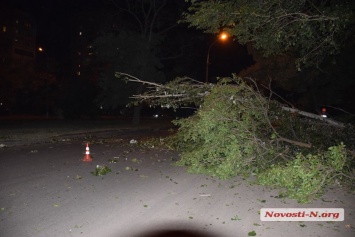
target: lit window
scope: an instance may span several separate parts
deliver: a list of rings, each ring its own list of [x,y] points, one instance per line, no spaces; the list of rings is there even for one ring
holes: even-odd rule
[[[5,26],[3,26],[2,29],[3,32],[6,32],[7,31],[7,27]]]
[[[82,34],[81,30],[79,33],[80,37]]]
[[[80,68],[81,66],[79,63],[78,67]]]
[[[79,71],[77,71],[77,75],[80,76],[81,72]]]

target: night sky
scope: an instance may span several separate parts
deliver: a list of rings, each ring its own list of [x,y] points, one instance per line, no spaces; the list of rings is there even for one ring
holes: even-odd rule
[[[9,96],[1,95],[0,99],[9,105],[11,113],[28,113],[33,111],[37,113],[54,113],[57,107],[65,109],[72,106],[70,113],[89,107],[97,107],[95,93],[99,92],[98,84],[86,86],[83,75],[79,81],[74,68],[79,64],[75,58],[76,53],[86,44],[91,44],[100,32],[105,32],[110,24],[117,24],[119,29],[125,29],[137,31],[137,24],[133,17],[119,9],[126,8],[126,1],[114,1],[116,6],[109,0],[23,0],[0,0],[6,6],[29,13],[34,19],[37,27],[36,42],[36,48],[40,47],[45,50],[41,53],[37,53],[36,62],[41,65],[41,69],[49,70],[56,75],[56,84],[51,85],[43,84],[34,89],[27,86],[16,89],[12,94],[12,102],[1,99]],[[164,42],[159,49],[161,58],[170,58],[174,59],[162,61],[164,66],[163,70],[168,81],[180,76],[188,76],[201,81],[205,81],[206,61],[209,46],[217,39],[217,35],[207,34],[189,27],[185,24],[176,24],[181,18],[181,13],[187,7],[185,0],[169,0],[161,13],[163,21],[158,23],[157,27],[175,26],[164,35]],[[248,66],[252,61],[247,55],[246,49],[235,41],[231,40],[227,42],[218,42],[211,47],[210,54],[209,76],[212,82],[216,82],[216,76],[228,76]],[[84,31],[91,32],[91,36],[85,40],[89,41],[78,46],[78,27],[81,23],[85,27]],[[174,57],[180,54],[179,48],[184,49],[183,56]],[[83,98],[78,98],[77,90],[84,90],[80,94]],[[31,102],[23,103],[24,99]],[[83,88],[83,82],[85,86],[91,88]]]
[[[34,16],[37,24],[37,45],[47,49],[47,54],[60,60],[65,60],[69,53],[67,48],[70,43],[71,38],[68,32],[77,15],[86,12],[98,12],[101,10],[112,9],[113,7],[109,0],[76,0],[74,1],[68,0],[1,0],[9,5],[30,13]],[[211,48],[210,73],[215,76],[227,76],[234,72],[238,71],[250,65],[252,61],[247,56],[246,50],[234,40],[229,42],[217,44]],[[199,32],[201,38],[203,43],[196,45],[196,51],[200,51],[202,64],[204,65],[208,47],[210,43],[214,41],[216,36]],[[186,2],[183,0],[174,0],[167,3],[174,5],[175,3],[180,6]],[[125,1],[116,1],[124,6]],[[129,17],[127,23],[133,21]],[[188,31],[186,24],[179,28],[185,27]],[[204,67],[198,70],[204,71]]]
[[[94,1],[82,0],[0,0],[1,2],[29,13],[33,15],[37,24],[37,45],[46,49],[46,55],[64,66],[70,59],[72,52],[68,46],[72,44],[72,26],[79,15],[89,11],[92,15],[103,10],[112,10],[113,7],[109,0],[98,0]],[[240,45],[235,39],[228,42],[219,42],[212,47],[210,53],[210,65],[209,72],[211,77],[222,76],[229,76],[233,73],[246,68],[253,64],[253,60],[246,50],[246,47]],[[195,39],[199,39],[194,47],[196,59],[194,59],[196,63],[194,68],[198,73],[193,75],[203,82],[205,70],[207,50],[210,45],[215,39],[216,35],[205,34],[193,29],[188,29],[187,25],[181,25],[175,30],[183,32],[190,32],[195,31],[194,35]],[[344,93],[349,95],[346,100],[346,109],[354,111],[352,107],[354,96],[348,91],[354,87],[354,83],[349,83],[349,86],[345,89]],[[181,6],[187,3],[183,0],[172,0],[168,2],[172,10],[175,6]],[[130,25],[133,21],[128,17],[126,22],[120,23]],[[120,4],[125,4],[125,1],[116,1]],[[349,72],[350,78],[353,72]],[[172,41],[174,40],[174,36],[172,36]],[[211,81],[216,82],[212,78]],[[185,36],[190,38],[190,35]],[[169,63],[166,67],[169,68]],[[190,73],[187,70],[186,74]]]

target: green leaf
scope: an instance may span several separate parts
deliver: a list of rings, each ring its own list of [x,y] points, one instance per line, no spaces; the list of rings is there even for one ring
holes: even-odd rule
[[[256,232],[254,231],[250,231],[248,234],[248,236],[256,236]]]
[[[90,173],[96,176],[101,176],[105,175],[110,172],[111,172],[111,169],[109,167],[105,166],[103,166],[97,165],[95,171],[94,171]]]

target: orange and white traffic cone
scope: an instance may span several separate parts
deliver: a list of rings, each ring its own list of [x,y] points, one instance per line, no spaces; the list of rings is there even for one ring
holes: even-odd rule
[[[92,158],[90,154],[90,151],[88,143],[86,145],[86,151],[84,157],[82,161],[87,162],[92,162]]]
[[[322,108],[321,113],[321,117],[326,118],[327,118],[327,113],[326,108]]]

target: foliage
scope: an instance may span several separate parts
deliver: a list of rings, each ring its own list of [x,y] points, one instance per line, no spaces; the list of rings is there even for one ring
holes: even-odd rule
[[[327,185],[333,183],[336,176],[341,182],[353,179],[350,174],[354,168],[353,159],[353,154],[346,155],[350,150],[354,150],[354,129],[350,124],[345,130],[342,126],[329,128],[330,124],[325,121],[313,119],[321,117],[316,115],[305,118],[296,113],[291,113],[283,108],[282,104],[274,99],[272,91],[269,91],[269,97],[265,97],[259,90],[255,81],[249,78],[220,78],[216,85],[199,84],[192,80],[183,80],[179,78],[167,84],[163,85],[147,82],[126,75],[127,80],[149,84],[151,88],[147,92],[134,97],[140,102],[150,103],[154,105],[169,103],[175,107],[190,103],[200,107],[193,116],[173,121],[179,128],[176,134],[171,138],[166,140],[165,144],[181,153],[181,158],[177,164],[187,166],[189,172],[208,174],[223,179],[227,179],[237,175],[256,175],[262,184],[285,188],[288,196],[302,202],[307,202],[320,195]],[[191,86],[189,91],[189,82]]]
[[[202,173],[225,179],[241,174],[246,175],[255,174],[261,184],[287,189],[285,195],[301,202],[308,202],[322,194],[326,186],[334,182],[336,176],[342,175],[351,169],[351,158],[347,158],[345,146],[340,139],[346,140],[353,150],[351,139],[344,138],[344,130],[333,128],[334,132],[324,129],[326,125],[322,122],[316,123],[309,119],[303,119],[298,116],[282,110],[278,102],[269,100],[261,95],[256,89],[244,82],[236,79],[224,79],[214,87],[204,100],[201,107],[194,116],[173,122],[180,127],[174,139],[173,147],[181,152],[181,159],[177,164],[187,166],[189,172]],[[298,145],[300,140],[312,143],[312,148],[306,148]],[[311,152],[314,154],[303,155]],[[295,140],[285,139],[287,137]]]
[[[105,166],[103,166],[97,165],[95,169],[96,170],[90,173],[93,174],[95,176],[101,176],[105,175],[110,172],[111,172],[111,169],[109,167]]]
[[[147,104],[151,107],[161,106],[162,107],[171,108],[175,109],[181,106],[194,105],[201,105],[205,95],[209,93],[209,92],[213,86],[212,84],[208,85],[188,77],[179,77],[171,81],[164,84],[159,84],[159,83],[140,80],[139,78],[133,76],[126,73],[116,72],[116,77],[127,82],[134,82],[142,84],[146,86],[146,90],[141,94],[131,96],[137,100],[133,104],[143,103]]]
[[[343,170],[346,160],[346,152],[344,144],[341,144],[337,146],[329,147],[327,151],[319,153],[315,155],[309,154],[305,156],[301,153],[297,154],[295,159],[284,165],[282,164],[271,165],[269,169],[258,174],[258,181],[260,184],[285,189],[285,193],[283,194],[291,198],[295,199],[301,203],[306,203],[320,196],[323,192],[326,186],[334,182],[334,177]]]
[[[265,116],[267,101],[254,91],[252,88],[242,81],[232,84],[230,79],[222,79],[219,84],[213,87],[210,94],[207,95],[200,108],[194,116],[187,118],[175,121],[175,124],[179,126],[179,131],[176,137],[176,148],[182,152],[182,158],[179,162],[180,165],[188,165],[190,172],[206,173],[224,179],[229,178],[248,170],[252,170],[256,167],[263,167],[266,162],[268,150],[265,142],[261,139],[263,134],[270,134],[270,129],[267,129]]]
[[[256,174],[260,183],[285,189],[288,196],[302,202],[307,202],[320,195],[326,186],[334,182],[335,178],[347,177],[354,180],[349,174],[353,168],[353,153],[350,157],[346,156],[349,150],[354,150],[353,133],[349,138],[345,136],[346,132],[342,127],[329,129],[329,120],[320,121],[317,115],[304,118],[297,114],[283,110],[283,105],[275,99],[275,95],[269,86],[262,94],[255,81],[248,78],[221,78],[216,85],[201,83],[187,77],[182,77],[163,85],[139,79],[124,73],[116,73],[118,77],[147,86],[147,90],[140,94],[133,96],[138,103],[143,102],[150,105],[177,108],[181,106],[194,106],[199,109],[192,117],[174,121],[179,128],[170,145],[181,152],[181,159],[178,164],[186,166],[190,172],[202,173],[225,179],[241,174],[246,175]],[[307,66],[317,66],[327,58],[339,52],[342,46],[353,32],[354,15],[352,11],[353,5],[339,0],[329,1],[304,0],[300,1],[271,0],[263,1],[230,0],[214,1],[187,0],[192,5],[183,16],[183,22],[209,33],[218,33],[222,30],[227,31],[241,43],[251,45],[266,56],[273,56],[280,61],[279,65],[289,64],[296,56],[297,69]],[[286,73],[299,74],[293,68]],[[349,130],[354,131],[351,125]]]
[[[265,56],[281,54],[288,52],[292,52],[298,56],[297,64],[299,69],[302,65],[308,66],[320,64],[325,57],[338,53],[343,43],[353,31],[354,17],[350,1],[327,1],[301,0],[303,1],[273,0],[262,1],[256,0],[230,0],[218,1],[210,0],[206,1],[194,0],[190,0],[191,4],[188,12],[185,12],[183,21],[187,22],[193,27],[204,30],[209,33],[217,33],[222,29],[229,32],[233,37],[234,35],[241,44],[252,43],[255,48],[261,50]]]

